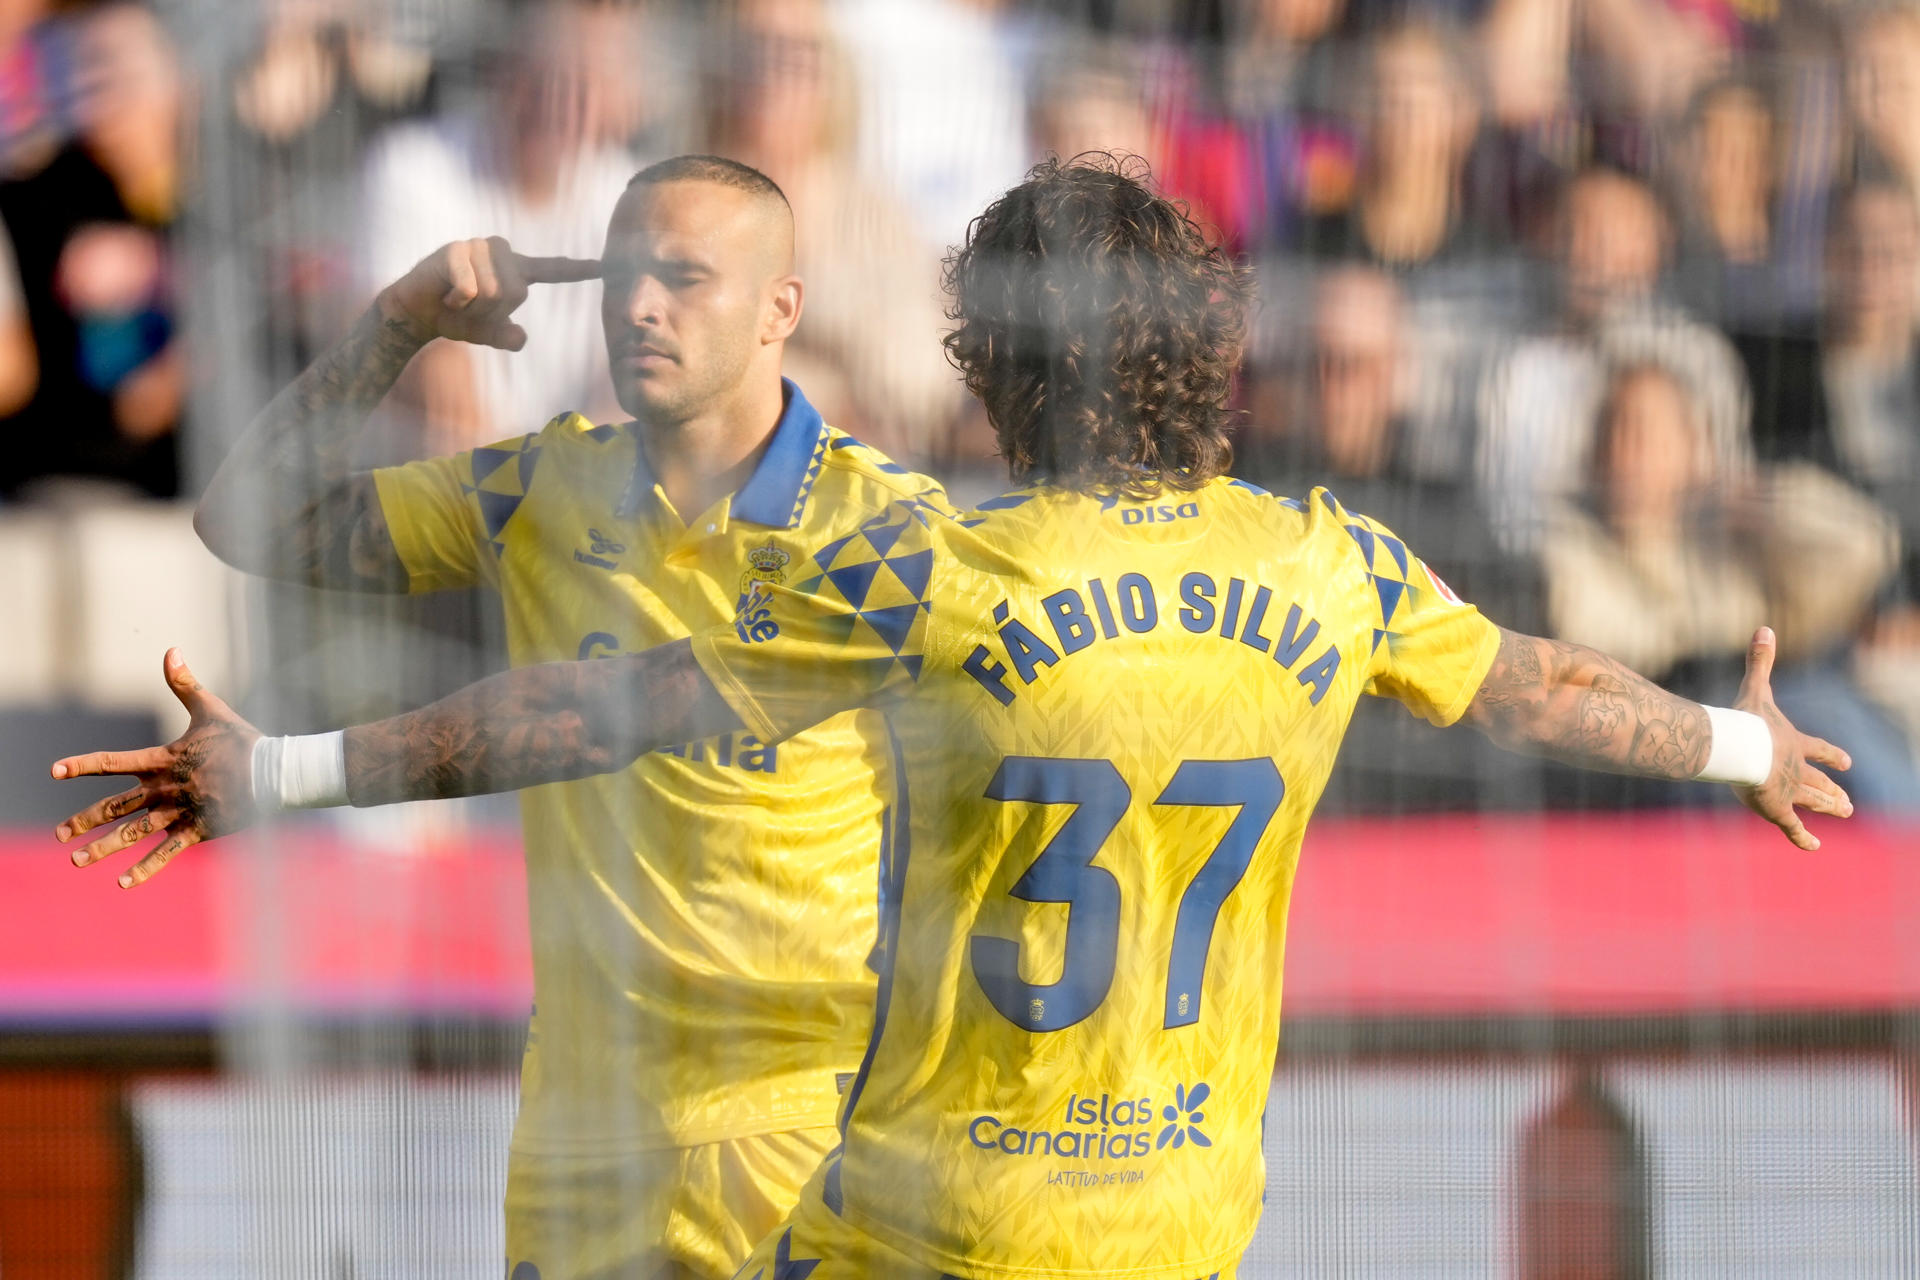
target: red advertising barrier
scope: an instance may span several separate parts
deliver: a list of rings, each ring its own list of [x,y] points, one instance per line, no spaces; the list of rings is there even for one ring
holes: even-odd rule
[[[1292,908],[1285,979],[1293,1015],[1669,1014],[1690,1011],[1920,1008],[1920,828],[1823,823],[1821,852],[1802,854],[1760,821],[1733,813],[1622,816],[1443,816],[1315,823],[1307,840]],[[250,1008],[285,1005],[317,1011],[521,1015],[530,1000],[524,883],[517,832],[482,828],[456,843],[405,851],[353,844],[318,826],[244,837],[189,851],[147,886],[124,892],[113,882],[118,866],[73,869],[64,850],[39,832],[0,832],[0,1017],[18,1023],[197,1023]]]

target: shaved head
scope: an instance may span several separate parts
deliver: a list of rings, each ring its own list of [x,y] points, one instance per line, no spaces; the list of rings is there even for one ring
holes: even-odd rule
[[[764,173],[739,161],[715,155],[691,154],[673,157],[656,163],[635,174],[628,184],[628,190],[674,182],[701,182],[732,189],[753,198],[752,205],[764,218],[763,229],[768,238],[767,246],[780,274],[790,273],[793,269],[794,228],[791,207],[782,189]]]

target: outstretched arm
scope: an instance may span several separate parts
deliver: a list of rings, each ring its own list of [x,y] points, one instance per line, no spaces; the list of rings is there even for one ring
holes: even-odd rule
[[[1502,630],[1500,650],[1464,718],[1501,746],[1594,770],[1677,780],[1699,777],[1713,748],[1713,731],[1706,707],[1663,690],[1596,649]],[[1795,807],[1845,817],[1853,812],[1849,797],[1813,763],[1846,769],[1851,761],[1841,749],[1795,729],[1774,703],[1769,682],[1776,643],[1771,629],[1761,628],[1754,637],[1737,707],[1765,720],[1773,741],[1773,768],[1764,783],[1734,788],[1745,805],[1781,828],[1798,847],[1811,850],[1820,846],[1800,821]]]
[[[616,771],[650,750],[737,730],[742,724],[698,665],[687,640],[634,655],[519,668],[476,682],[425,708],[344,731],[344,796],[358,806],[506,791]],[[132,775],[138,785],[74,814],[55,829],[62,843],[117,821],[120,825],[72,853],[75,866],[85,866],[161,834],[161,841],[118,879],[123,888],[142,884],[188,846],[250,826],[268,811],[255,797],[254,748],[262,735],[195,680],[176,651],[168,651],[165,678],[191,715],[189,729],[173,743],[132,752],[102,752],[60,760],[51,767],[55,779],[97,775]]]
[[[232,565],[249,572],[318,586],[367,591],[406,591],[409,577],[397,553],[370,474],[351,471],[349,458],[360,429],[420,349],[437,336],[518,351],[527,335],[510,317],[533,283],[597,279],[597,261],[523,257],[497,237],[446,245],[384,290],[348,335],[271,401],[247,429],[210,482],[195,514],[195,527],[210,550]]]
[[[1668,779],[1691,779],[1705,766],[1712,734],[1704,706],[1666,692],[1598,650],[1502,629],[1499,652],[1464,718],[1502,747],[1594,770]]]
[[[345,730],[346,793],[356,807],[500,792],[620,770],[647,751],[739,730],[742,723],[697,664],[690,641],[680,641],[633,655],[523,667],[472,684],[423,709]]]

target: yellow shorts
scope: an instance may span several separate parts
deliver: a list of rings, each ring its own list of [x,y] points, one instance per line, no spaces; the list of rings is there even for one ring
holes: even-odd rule
[[[787,1132],[752,1136],[689,1148],[657,1150],[622,1156],[544,1156],[513,1152],[509,1159],[505,1214],[508,1280],[728,1280],[754,1245],[780,1223],[839,1136],[832,1125]]]
[[[808,1280],[956,1280],[960,1279],[911,1259],[852,1226],[826,1206],[821,1196],[825,1173],[824,1167],[806,1186],[790,1216],[760,1242],[736,1274],[736,1280],[786,1280],[790,1277],[804,1277]],[[1236,1280],[1237,1265],[1214,1272],[1199,1280]],[[1067,1273],[1079,1280],[1086,1280],[1086,1272]]]

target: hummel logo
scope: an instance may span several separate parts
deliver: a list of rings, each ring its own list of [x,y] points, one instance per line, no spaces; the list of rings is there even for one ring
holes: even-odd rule
[[[613,570],[617,568],[616,562],[604,557],[625,553],[626,545],[611,540],[597,529],[589,528],[587,534],[590,542],[591,552],[575,551],[574,560],[607,570]]]

